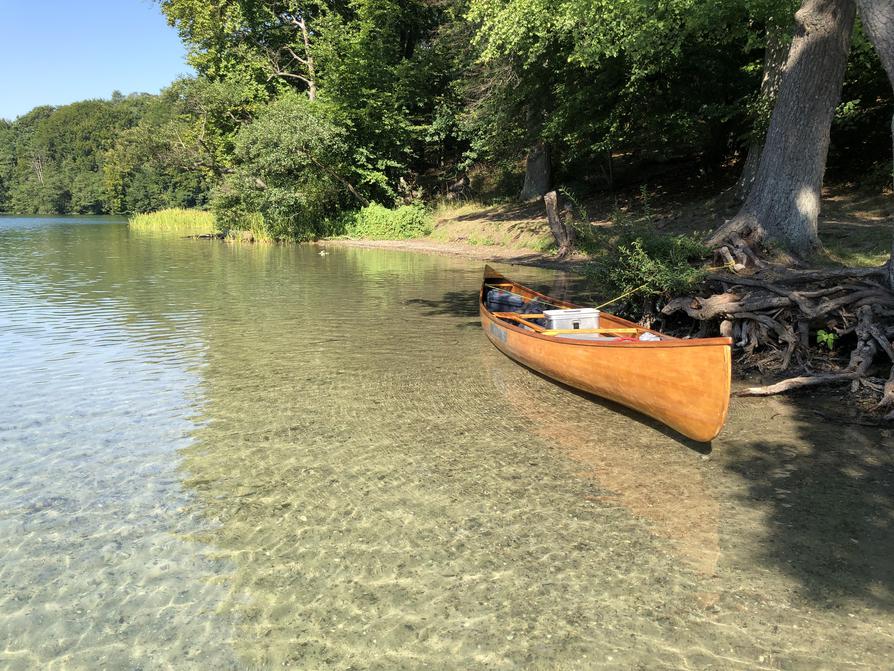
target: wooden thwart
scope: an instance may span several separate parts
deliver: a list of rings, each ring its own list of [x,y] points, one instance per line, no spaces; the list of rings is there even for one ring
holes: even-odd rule
[[[529,321],[523,317],[529,317],[532,315],[521,315],[517,313],[503,312],[494,312],[493,315],[499,318],[512,320],[522,324],[535,331],[536,332],[541,333],[545,331],[545,328],[533,322]]]

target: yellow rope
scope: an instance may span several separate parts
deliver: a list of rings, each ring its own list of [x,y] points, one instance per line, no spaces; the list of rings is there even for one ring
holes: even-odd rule
[[[616,302],[648,286],[648,282],[636,288],[631,290],[630,290],[608,301],[597,306],[595,309],[600,309],[606,306]]]

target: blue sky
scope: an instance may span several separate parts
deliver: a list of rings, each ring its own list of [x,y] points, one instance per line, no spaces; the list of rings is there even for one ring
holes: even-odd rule
[[[133,92],[157,92],[179,75],[192,72],[185,62],[185,50],[175,30],[168,26],[158,4],[149,0],[0,0],[0,118],[12,119],[41,104],[59,105],[90,98],[108,98],[116,88],[125,94]]]

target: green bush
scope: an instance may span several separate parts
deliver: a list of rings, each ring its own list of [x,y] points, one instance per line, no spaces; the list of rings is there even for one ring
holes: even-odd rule
[[[344,231],[347,236],[368,239],[407,239],[420,237],[430,234],[433,228],[429,216],[421,205],[407,205],[391,210],[377,203],[373,203],[347,216],[344,225]]]
[[[338,219],[340,213],[355,205],[356,199],[346,185],[357,183],[365,176],[357,174],[348,132],[340,122],[332,105],[320,101],[312,102],[304,95],[288,94],[268,105],[251,122],[240,129],[235,138],[235,155],[238,165],[214,191],[211,206],[223,232],[250,230],[256,239],[303,241],[323,237],[329,233],[328,219]]]
[[[588,265],[587,274],[603,289],[612,295],[618,295],[635,290],[638,297],[653,295],[666,298],[684,292],[704,279],[705,270],[699,262],[709,255],[710,249],[703,245],[701,235],[696,233],[668,235],[657,232],[648,225],[623,223],[603,234],[591,232],[588,241],[590,247],[597,250],[593,262]]]

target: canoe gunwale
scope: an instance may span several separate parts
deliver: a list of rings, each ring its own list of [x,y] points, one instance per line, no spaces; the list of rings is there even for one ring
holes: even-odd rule
[[[719,346],[732,346],[732,339],[727,337],[702,338],[698,339],[679,339],[656,341],[596,341],[563,337],[544,335],[516,326],[493,315],[482,303],[480,307],[482,312],[489,320],[502,328],[530,337],[546,340],[550,342],[566,345],[585,346],[591,347],[664,348]],[[643,329],[644,331],[664,336],[660,332]]]

